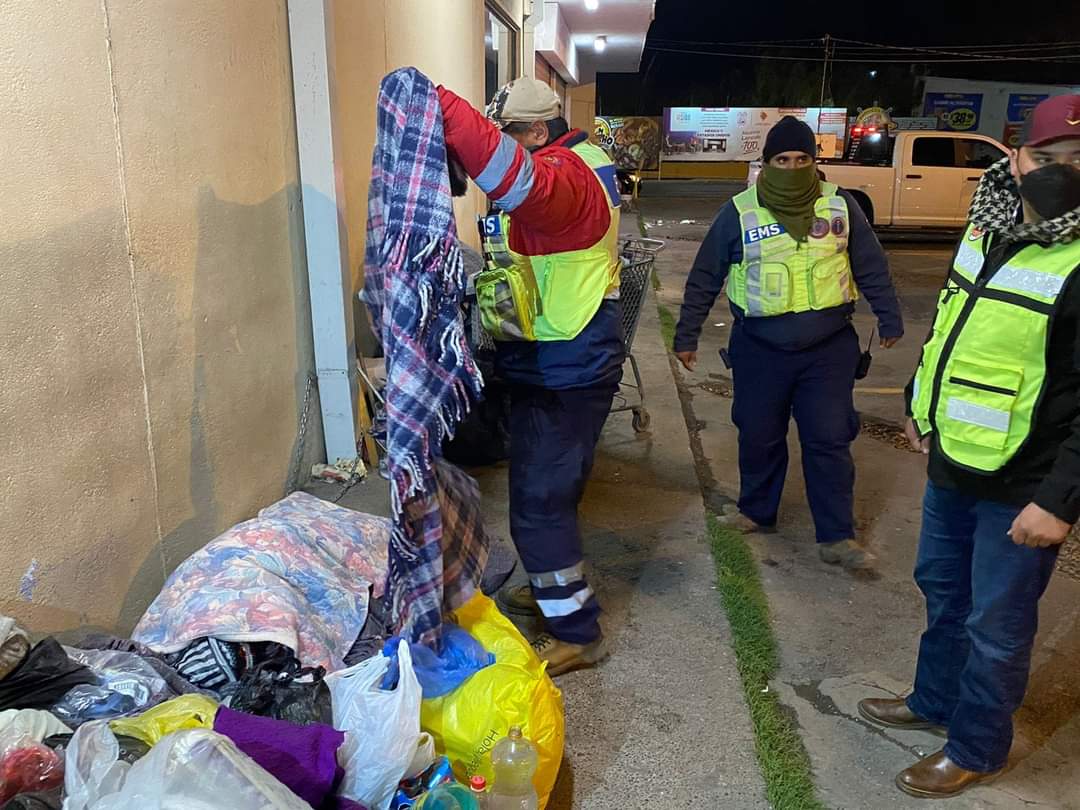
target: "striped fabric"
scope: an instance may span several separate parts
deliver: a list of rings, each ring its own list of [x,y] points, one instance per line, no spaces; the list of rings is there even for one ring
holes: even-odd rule
[[[194,686],[208,691],[217,692],[227,685],[236,682],[243,670],[247,668],[251,657],[249,644],[230,643],[211,638],[204,638],[195,642],[182,652],[167,660],[181,676]]]

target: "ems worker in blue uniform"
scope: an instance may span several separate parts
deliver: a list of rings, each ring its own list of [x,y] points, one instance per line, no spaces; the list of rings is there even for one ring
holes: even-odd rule
[[[788,463],[787,433],[792,414],[798,426],[808,498],[822,560],[852,569],[871,568],[875,557],[855,541],[853,519],[854,463],[849,449],[860,428],[853,402],[853,387],[862,352],[851,318],[859,294],[865,295],[877,318],[882,347],[891,348],[903,334],[902,318],[883,249],[854,198],[820,178],[815,164],[816,139],[808,125],[788,115],[770,130],[764,148],[765,165],[756,184],[734,198],[720,212],[701,246],[688,277],[673,349],[687,370],[695,368],[700,330],[725,283],[734,318],[728,350],[734,381],[733,419],[739,431],[740,498],[721,520],[747,534],[775,527]]]

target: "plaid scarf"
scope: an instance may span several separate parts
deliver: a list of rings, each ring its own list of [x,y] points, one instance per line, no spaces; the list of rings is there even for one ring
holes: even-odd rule
[[[1004,158],[986,170],[980,182],[972,201],[969,218],[972,223],[983,230],[999,234],[1008,242],[1034,241],[1043,244],[1064,244],[1080,238],[1080,208],[1053,219],[1028,224],[1019,220],[1022,201],[1017,183],[1011,172],[1009,160]]]
[[[391,496],[394,525],[391,537],[388,594],[394,625],[410,627],[412,638],[430,641],[439,637],[443,583],[441,536],[442,528],[433,461],[444,440],[468,410],[471,396],[480,396],[483,381],[470,353],[460,312],[465,282],[462,257],[458,244],[448,176],[441,110],[435,86],[413,67],[395,71],[383,79],[378,100],[377,135],[370,186],[363,296],[384,349],[387,381],[385,392]]]

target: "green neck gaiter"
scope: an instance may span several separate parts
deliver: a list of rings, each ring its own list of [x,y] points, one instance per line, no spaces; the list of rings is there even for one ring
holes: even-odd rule
[[[821,193],[816,164],[811,164],[805,167],[796,169],[783,169],[768,165],[763,168],[757,181],[757,192],[760,203],[771,212],[792,238],[799,242],[806,241],[815,215],[814,206]]]

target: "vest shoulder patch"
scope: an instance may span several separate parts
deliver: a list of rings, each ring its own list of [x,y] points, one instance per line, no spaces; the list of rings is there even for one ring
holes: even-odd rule
[[[772,223],[761,226],[750,228],[744,231],[744,244],[752,244],[767,238],[774,237],[786,233],[786,229],[779,223]]]
[[[609,164],[595,168],[595,172],[602,182],[607,193],[612,206],[617,207],[621,205],[621,197],[618,186],[616,169],[614,165]]]

